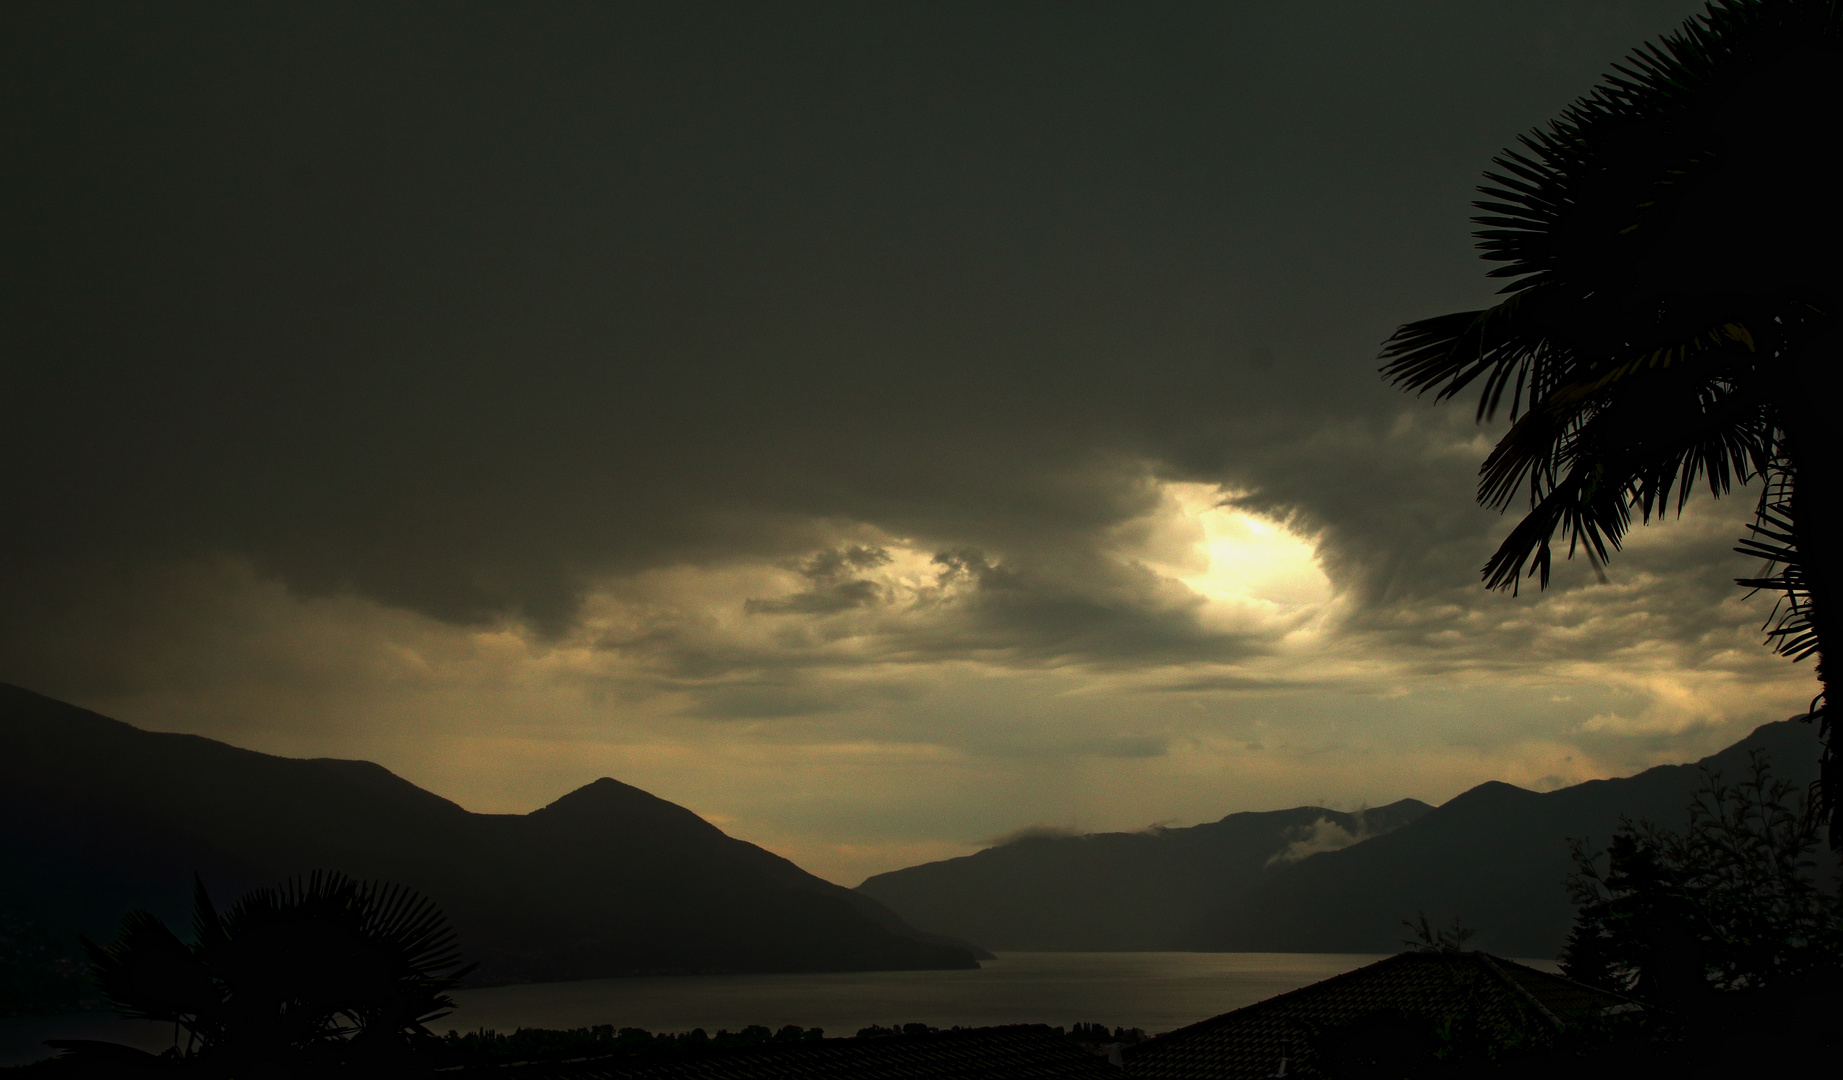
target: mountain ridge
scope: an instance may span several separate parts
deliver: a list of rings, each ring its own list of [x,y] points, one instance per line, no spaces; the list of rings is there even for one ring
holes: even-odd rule
[[[368,761],[282,758],[192,735],[152,732],[11,685],[0,686],[0,866],[0,913],[70,941],[76,931],[108,938],[128,909],[149,909],[179,930],[187,925],[194,870],[222,902],[246,889],[322,868],[401,883],[430,897],[448,913],[471,957],[482,962],[476,985],[645,973],[975,968],[974,947],[917,930],[872,900],[809,874],[786,859],[726,834],[689,810],[608,777],[577,789],[526,815],[475,814]]]
[[[1241,812],[1195,826],[1073,836],[1030,836],[968,855],[871,876],[856,891],[875,897],[912,922],[997,949],[1100,950],[1160,950],[1187,931],[1219,901],[1284,868],[1292,847],[1320,842],[1346,842],[1399,828],[1433,808],[1417,800],[1408,799],[1353,814],[1316,806]]]
[[[1423,912],[1439,923],[1456,917],[1476,930],[1473,945],[1505,955],[1556,956],[1573,918],[1563,881],[1573,867],[1567,841],[1571,836],[1603,849],[1623,820],[1648,820],[1675,830],[1687,824],[1687,804],[1707,768],[1732,781],[1744,776],[1754,750],[1765,752],[1775,774],[1802,789],[1816,778],[1819,743],[1815,727],[1796,718],[1762,725],[1740,741],[1695,762],[1655,766],[1628,777],[1592,780],[1545,793],[1492,780],[1463,792],[1402,830],[1338,851],[1322,853],[1222,904],[1178,943],[1179,947],[1227,951],[1369,952],[1400,948],[1403,920]],[[1825,849],[1817,854],[1820,882],[1835,872],[1835,857]]]
[[[1455,917],[1476,930],[1474,945],[1508,956],[1555,956],[1573,919],[1563,881],[1573,867],[1567,840],[1576,836],[1603,848],[1624,819],[1648,819],[1675,829],[1687,823],[1686,805],[1706,768],[1740,779],[1756,750],[1766,753],[1776,774],[1802,787],[1815,779],[1818,742],[1815,728],[1795,718],[1759,726],[1745,738],[1696,762],[1655,766],[1628,777],[1593,780],[1543,793],[1494,780],[1476,785],[1435,808],[1411,799],[1366,812],[1386,827],[1363,829],[1352,816],[1316,807],[1239,813],[1186,829],[1025,838],[968,855],[873,876],[857,887],[913,922],[1001,949],[1301,952],[1391,953],[1403,945],[1403,921],[1423,913],[1441,924]],[[1314,827],[1314,821],[1340,828],[1354,841],[1284,859],[1288,842]],[[1820,878],[1834,866],[1834,856],[1820,853]]]

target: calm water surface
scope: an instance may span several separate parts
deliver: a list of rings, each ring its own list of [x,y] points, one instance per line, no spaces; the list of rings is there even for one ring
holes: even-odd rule
[[[605,1023],[663,1031],[738,1029],[749,1024],[820,1026],[831,1036],[849,1035],[871,1024],[922,1022],[942,1027],[1041,1022],[1056,1025],[1095,1022],[1164,1032],[1382,958],[1363,954],[1192,953],[1003,953],[977,970],[630,978],[489,988],[455,994],[461,1009],[436,1027],[514,1029],[521,1026],[576,1027]]]
[[[1366,954],[1216,953],[1001,953],[976,971],[947,971],[657,977],[595,980],[489,988],[456,993],[459,1011],[431,1026],[436,1030],[492,1028],[506,1033],[520,1027],[570,1028],[609,1024],[663,1031],[738,1029],[748,1025],[823,1027],[830,1036],[850,1035],[871,1024],[922,1022],[942,1027],[1037,1022],[1066,1026],[1080,1021],[1139,1028],[1155,1033],[1182,1026],[1383,958]],[[94,1015],[0,1020],[0,1066],[28,1062],[49,1055],[39,1041],[46,1038],[89,1038],[132,1043],[155,1051],[170,1045],[173,1028]],[[1525,961],[1552,970],[1552,963]]]

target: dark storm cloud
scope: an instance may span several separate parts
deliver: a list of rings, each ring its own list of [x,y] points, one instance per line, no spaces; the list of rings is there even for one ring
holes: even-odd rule
[[[854,579],[848,581],[827,583],[788,597],[771,600],[751,599],[746,602],[744,609],[751,613],[780,614],[829,614],[870,605],[877,601],[881,592],[876,582],[865,579]]]
[[[931,646],[937,650],[962,650],[968,655],[992,655],[1014,663],[1047,662],[1078,658],[1103,666],[1163,660],[1232,659],[1261,651],[1262,645],[1249,636],[1205,631],[1196,616],[1202,601],[1192,596],[1175,601],[1161,595],[1163,583],[1149,569],[1095,559],[1057,568],[1065,573],[1055,580],[995,566],[984,569],[960,619]]]
[[[1496,524],[1468,506],[1471,470],[1449,416],[1399,431],[1400,400],[1374,377],[1375,344],[1399,322],[1483,299],[1485,283],[1466,236],[1469,191],[1492,153],[1579,93],[1627,47],[1670,26],[1693,4],[858,5],[814,6],[10,5],[0,58],[6,84],[3,484],[1,644],[29,682],[46,653],[89,641],[123,583],[171,560],[242,557],[306,596],[349,590],[457,623],[515,615],[553,635],[571,626],[586,583],[602,575],[744,557],[786,562],[838,549],[824,522],[861,522],[949,555],[941,568],[974,579],[963,622],[937,629],[925,652],[1129,658],[1233,655],[1236,646],[1099,554],[1105,530],[1148,510],[1147,475],[1227,483],[1321,536],[1328,569],[1379,613],[1469,584]],[[754,617],[792,619],[870,610],[883,601],[866,562],[808,563],[805,591],[753,600]]]

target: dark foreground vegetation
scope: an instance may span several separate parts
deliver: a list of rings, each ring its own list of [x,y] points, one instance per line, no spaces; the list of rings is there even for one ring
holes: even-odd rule
[[[486,1029],[463,1033],[453,1030],[436,1040],[422,1042],[416,1055],[392,1061],[340,1059],[324,1053],[315,1062],[276,1060],[263,1063],[256,1076],[358,1075],[387,1076],[535,1070],[549,1073],[547,1067],[580,1067],[586,1071],[614,1065],[693,1067],[700,1055],[824,1042],[824,1029],[786,1025],[777,1030],[754,1024],[737,1031],[654,1033],[642,1028],[607,1025],[570,1029],[520,1028],[509,1034]],[[224,1063],[208,1063],[177,1048],[160,1056],[98,1044],[65,1045],[63,1055],[5,1072],[26,1076],[108,1077],[130,1075],[237,1076],[247,1072]],[[1071,1026],[1044,1029],[1077,1049],[1101,1057],[1122,1046],[1146,1040],[1144,1030],[1078,1022]],[[861,1028],[851,1039],[866,1040],[922,1037],[993,1030],[955,1026],[945,1029],[922,1023],[910,1022]]]
[[[1728,999],[1717,1013],[1636,1012],[1577,1021],[1554,1033],[1538,1037],[1462,1014],[1433,1017],[1412,1008],[1381,1010],[1354,1022],[1324,1027],[1303,1054],[1315,1063],[1293,1074],[1332,1077],[1393,1077],[1435,1080],[1464,1077],[1546,1078],[1567,1077],[1576,1080],[1629,1080],[1636,1077],[1805,1077],[1831,1074],[1843,1049],[1830,1021],[1843,998],[1833,987],[1797,994],[1781,993]]]
[[[1460,1008],[1435,1012],[1393,1004],[1321,1033],[1316,1045],[1327,1075],[1459,1076],[1492,1073],[1510,1076],[1797,1076],[1830,1073],[1843,1055],[1843,1033],[1833,1021],[1843,1010],[1843,893],[1813,872],[1824,845],[1823,819],[1808,791],[1774,776],[1764,755],[1755,753],[1746,776],[1733,783],[1708,768],[1687,812],[1688,827],[1679,832],[1646,820],[1626,821],[1603,851],[1580,839],[1573,844],[1576,869],[1565,883],[1578,908],[1560,963],[1563,975],[1608,996],[1548,1026],[1522,1024],[1484,1007],[1473,993]],[[1458,958],[1471,932],[1458,924],[1436,929],[1423,914],[1409,943],[1422,953]]]
[[[442,1067],[503,1066],[526,1062],[585,1062],[612,1058],[698,1052],[818,1041],[826,1038],[823,1029],[788,1025],[776,1030],[754,1024],[734,1033],[724,1029],[710,1035],[701,1028],[681,1033],[651,1033],[644,1029],[603,1025],[565,1030],[520,1028],[508,1036],[489,1029],[465,1034],[450,1030],[433,1056]],[[1096,1023],[1077,1023],[1068,1028],[1052,1027],[1053,1033],[1093,1052],[1102,1052],[1110,1044],[1132,1044],[1148,1037],[1142,1029],[1114,1027]],[[922,1023],[912,1022],[862,1028],[852,1038],[863,1039],[936,1035],[944,1029]],[[948,1032],[977,1030],[953,1026]]]
[[[503,1065],[517,1062],[583,1060],[626,1055],[761,1045],[823,1039],[823,1029],[787,1025],[776,1031],[760,1025],[750,1025],[737,1032],[721,1030],[712,1035],[699,1028],[683,1033],[653,1033],[641,1028],[598,1025],[593,1027],[569,1029],[520,1028],[508,1035],[488,1029],[465,1033],[449,1030],[434,1057],[444,1065]]]
[[[1431,1017],[1412,1009],[1390,1010],[1326,1032],[1318,1046],[1325,1076],[1384,1076],[1432,1078],[1478,1076],[1578,1078],[1582,1080],[1627,1080],[1634,1077],[1799,1077],[1831,1074],[1843,1050],[1833,1019],[1843,1003],[1843,990],[1832,980],[1768,992],[1731,994],[1696,1010],[1639,1010],[1577,1021],[1552,1034],[1535,1038],[1463,1016]]]
[[[1834,1019],[1843,1009],[1843,893],[1812,873],[1825,833],[1818,807],[1808,793],[1774,775],[1764,758],[1756,755],[1746,776],[1732,783],[1710,770],[1689,808],[1689,827],[1681,833],[1644,821],[1626,823],[1603,852],[1575,844],[1576,871],[1567,882],[1579,910],[1560,964],[1565,975],[1630,997],[1645,1008],[1610,1023],[1595,1035],[1615,1047],[1633,1042],[1674,1063],[1683,1075],[1769,1064],[1836,1067],[1839,1035]]]
[[[442,913],[428,899],[394,885],[356,881],[342,874],[320,873],[251,892],[221,912],[201,882],[195,882],[191,941],[183,941],[160,919],[145,911],[129,912],[113,942],[82,941],[96,990],[121,1017],[173,1024],[174,1046],[159,1056],[116,1043],[53,1039],[49,1045],[63,1052],[49,1067],[77,1076],[183,1069],[205,1076],[309,1075],[339,1072],[372,1075],[411,1073],[429,1068],[440,1045],[425,1025],[455,1007],[448,994],[472,968],[462,964],[455,934]]]

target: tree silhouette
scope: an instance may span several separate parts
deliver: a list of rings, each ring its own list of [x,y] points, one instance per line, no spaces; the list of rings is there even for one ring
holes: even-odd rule
[[[1480,420],[1494,416],[1508,392],[1511,425],[1482,465],[1478,501],[1501,511],[1526,489],[1531,508],[1484,566],[1485,585],[1514,591],[1526,574],[1547,585],[1556,532],[1600,569],[1632,523],[1683,505],[1699,482],[1718,498],[1737,481],[1764,480],[1752,531],[1737,550],[1769,560],[1764,572],[1739,584],[1783,594],[1766,629],[1777,650],[1797,660],[1815,654],[1821,691],[1811,710],[1821,726],[1820,804],[1833,847],[1843,847],[1843,817],[1834,812],[1843,784],[1830,717],[1826,657],[1837,567],[1835,513],[1842,490],[1832,423],[1839,303],[1838,225],[1831,160],[1843,67],[1843,6],[1828,0],[1712,0],[1705,13],[1633,53],[1588,95],[1495,159],[1482,191],[1479,246],[1509,296],[1494,307],[1406,323],[1383,346],[1384,376],[1406,389],[1449,398],[1478,384]]]
[[[1419,953],[1442,955],[1456,955],[1464,951],[1465,943],[1476,934],[1474,929],[1464,926],[1457,914],[1453,917],[1450,927],[1435,927],[1424,911],[1420,911],[1415,920],[1402,919],[1402,923],[1414,936],[1403,940],[1402,944]]]
[[[435,1039],[424,1025],[455,1007],[447,994],[472,967],[461,968],[455,935],[441,912],[427,900],[402,887],[354,880],[342,874],[316,871],[309,877],[248,893],[220,915],[201,882],[195,880],[194,942],[182,943],[160,920],[143,910],[129,913],[116,940],[106,946],[84,940],[98,988],[122,1016],[175,1023],[175,1049],[166,1056],[213,1074],[264,1071],[402,1068]],[[123,1062],[133,1052],[99,1043],[60,1043],[75,1056]]]
[[[1773,777],[1763,753],[1755,752],[1747,778],[1731,785],[1709,770],[1691,803],[1688,829],[1681,834],[1646,822],[1623,824],[1605,852],[1590,852],[1585,841],[1571,841],[1576,869],[1566,881],[1578,912],[1561,960],[1564,973],[1583,982],[1670,1006],[1693,1006],[1717,991],[1770,990],[1843,971],[1843,897],[1819,886],[1813,854],[1821,840],[1810,804],[1800,805],[1795,785]]]

